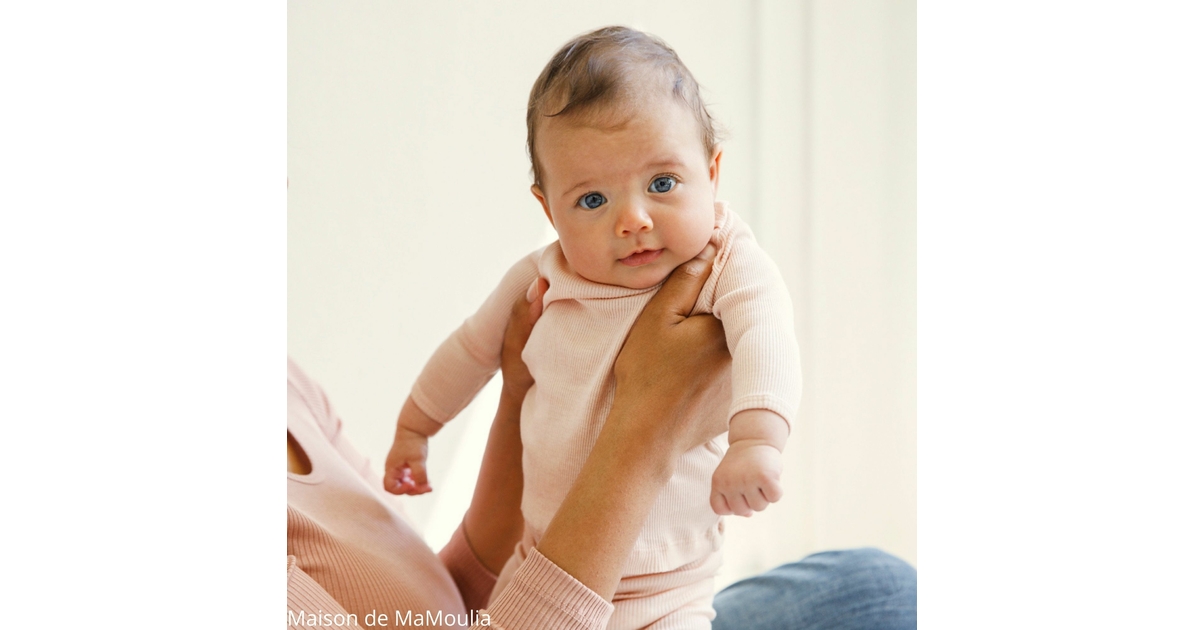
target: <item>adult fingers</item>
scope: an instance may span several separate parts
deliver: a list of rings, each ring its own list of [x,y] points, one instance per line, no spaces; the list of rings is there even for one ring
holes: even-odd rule
[[[688,316],[697,300],[702,288],[709,276],[718,250],[713,243],[709,243],[697,257],[678,266],[670,275],[646,308],[656,312],[661,312],[678,319]]]
[[[537,319],[542,310],[542,299],[549,287],[549,283],[547,279],[542,277],[537,277],[536,281],[531,284],[526,294],[526,301],[531,304],[530,312],[534,319]]]
[[[547,279],[540,277],[529,287],[524,299],[517,300],[513,306],[510,320],[508,324],[508,333],[517,335],[517,340],[524,345],[534,325],[542,314],[543,297],[549,287]]]
[[[502,365],[503,381],[505,389],[513,393],[524,394],[533,383],[527,367],[520,358],[534,325],[542,313],[543,297],[548,288],[548,281],[538,277],[530,286],[524,297],[517,299],[512,307],[503,342]]]
[[[549,286],[548,282],[545,278],[539,277],[528,292],[527,299],[529,303],[528,310],[528,321],[530,326],[533,326],[542,314],[543,304],[543,298]]]
[[[688,318],[688,322],[683,322],[687,327],[680,330],[687,330],[698,346],[718,355],[723,360],[730,360],[730,354],[727,344],[722,322],[710,314],[703,314]]]

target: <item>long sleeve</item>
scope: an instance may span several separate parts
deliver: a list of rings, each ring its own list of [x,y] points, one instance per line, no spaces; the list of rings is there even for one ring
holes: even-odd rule
[[[290,554],[287,558],[287,618],[289,630],[297,629],[320,625],[325,615],[329,615],[331,620],[338,619],[342,620],[348,618],[348,612],[320,585],[296,565],[298,560]],[[344,625],[337,626],[348,630],[361,629],[361,625]],[[318,624],[307,623],[313,614],[320,620]]]
[[[536,550],[532,550],[498,598],[486,609],[487,601],[498,577],[484,567],[471,549],[461,527],[438,555],[451,574],[469,611],[484,610],[481,619],[488,615],[491,627],[515,630],[530,629],[551,630],[602,630],[614,608],[611,604],[550,561]]]
[[[749,409],[766,409],[779,415],[792,425],[800,402],[802,383],[801,368],[794,326],[793,311],[788,290],[776,266],[747,230],[736,230],[729,254],[717,280],[713,314],[722,321],[732,359],[732,404],[729,410],[729,419],[738,412]]]
[[[537,549],[532,549],[528,556],[515,572],[510,582],[492,603],[487,611],[491,627],[507,630],[604,630],[615,607],[543,556]]]
[[[505,330],[512,306],[519,296],[525,293],[538,276],[537,265],[542,248],[520,260],[507,272],[498,286],[475,314],[470,317],[447,339],[440,345],[420,374],[411,392],[411,396],[420,409],[437,422],[446,423],[466,407],[500,367],[501,354]]]
[[[498,577],[481,563],[471,548],[464,533],[464,527],[462,523],[445,547],[437,554],[451,575],[461,595],[467,610],[479,610],[485,608]]]

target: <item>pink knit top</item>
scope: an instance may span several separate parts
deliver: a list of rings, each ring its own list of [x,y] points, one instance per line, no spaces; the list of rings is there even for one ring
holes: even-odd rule
[[[437,556],[424,542],[406,518],[400,504],[403,499],[384,492],[367,459],[358,453],[343,435],[342,424],[321,388],[289,359],[288,366],[288,430],[311,463],[312,471],[305,475],[288,473],[287,575],[288,627],[396,627],[403,624],[443,627],[467,626],[518,629],[526,628],[579,630],[604,628],[613,607],[535,550],[518,570],[508,588],[485,610],[485,604],[497,578],[478,561],[461,529]]]

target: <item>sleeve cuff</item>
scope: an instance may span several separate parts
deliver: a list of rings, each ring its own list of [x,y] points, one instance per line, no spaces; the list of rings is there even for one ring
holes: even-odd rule
[[[532,629],[563,630],[601,630],[605,628],[614,606],[582,584],[545,557],[534,548],[515,573],[510,583],[495,600],[489,610],[490,617],[497,626],[511,630]]]
[[[410,396],[421,411],[436,422],[442,425],[449,421],[451,415],[447,414],[431,397],[427,396],[420,383],[415,383],[410,393]]]
[[[797,404],[792,405],[776,396],[768,394],[751,394],[734,401],[729,409],[728,421],[739,412],[754,409],[762,409],[770,411],[778,415],[784,419],[791,430],[793,429],[793,418],[797,410]]]
[[[461,595],[467,610],[471,611],[484,609],[498,577],[480,562],[468,542],[461,523],[448,543],[438,554],[441,560],[450,573]]]

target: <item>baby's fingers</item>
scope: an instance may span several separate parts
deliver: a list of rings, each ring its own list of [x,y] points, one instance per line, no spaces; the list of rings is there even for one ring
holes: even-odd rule
[[[403,494],[403,486],[402,482],[404,474],[404,467],[390,466],[386,462],[386,467],[382,482],[383,487],[385,491],[394,494]]]
[[[409,469],[411,473],[413,488],[408,494],[424,494],[432,490],[427,478],[427,473],[424,461],[417,461],[409,463]]]
[[[715,490],[712,490],[710,497],[710,503],[713,511],[720,516],[732,514],[732,510],[728,505],[722,493]]]
[[[760,485],[760,489],[761,493],[768,502],[774,503],[780,500],[783,495],[782,487],[779,481],[774,479],[768,479]]]
[[[746,502],[753,511],[758,512],[763,511],[770,503],[759,488],[754,488],[749,492],[741,496],[746,500]]]
[[[752,515],[753,511],[743,495],[739,493],[733,492],[733,493],[724,495],[728,506],[730,507],[732,513],[739,516],[747,517]]]
[[[427,481],[424,466],[419,463],[412,464],[404,463],[402,465],[386,470],[383,480],[384,489],[391,494],[402,495],[412,495],[423,494],[431,491],[431,487]],[[415,470],[422,469],[421,482],[417,477]]]

